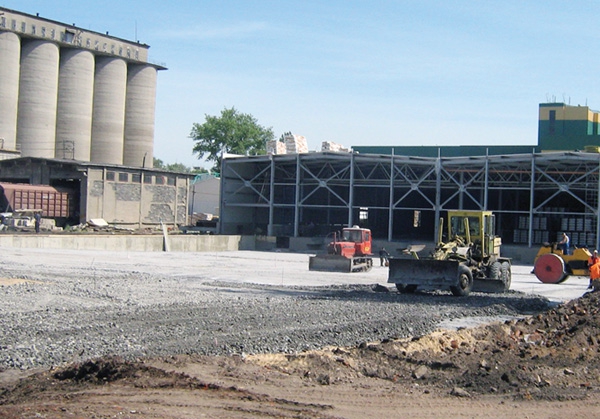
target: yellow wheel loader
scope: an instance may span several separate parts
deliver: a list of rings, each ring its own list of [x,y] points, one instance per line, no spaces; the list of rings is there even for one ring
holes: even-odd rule
[[[413,258],[390,258],[388,283],[395,283],[399,292],[408,293],[421,289],[435,290],[440,289],[449,290],[456,296],[468,296],[471,291],[490,292],[505,292],[509,290],[511,282],[511,260],[500,256],[501,238],[494,235],[495,217],[491,211],[448,211],[448,242],[442,241],[444,219],[440,219],[440,226],[438,234],[438,242],[430,256],[425,258],[419,258],[417,252],[412,252]]]

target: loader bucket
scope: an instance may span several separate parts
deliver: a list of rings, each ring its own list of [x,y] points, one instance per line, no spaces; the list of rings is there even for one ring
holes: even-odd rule
[[[411,259],[391,258],[389,261],[389,268],[388,283],[394,283],[403,285],[430,288],[448,288],[455,285],[458,280],[458,270],[459,262],[452,260],[418,259]]]
[[[340,255],[336,255],[324,254],[322,255],[311,256],[309,260],[309,271],[344,272],[352,272],[352,260]]]

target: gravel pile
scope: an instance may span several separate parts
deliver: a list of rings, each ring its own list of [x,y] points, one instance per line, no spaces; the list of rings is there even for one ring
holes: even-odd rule
[[[294,352],[331,346],[352,346],[371,341],[423,335],[436,329],[439,324],[455,319],[476,317],[517,316],[547,309],[547,300],[518,293],[499,295],[473,294],[466,298],[457,298],[444,294],[401,295],[374,285],[339,285],[323,287],[276,286],[232,283],[203,279],[198,277],[154,275],[143,272],[92,268],[44,269],[32,272],[30,267],[15,268],[2,264],[2,277],[22,279],[17,284],[0,286],[0,326],[2,333],[0,344],[0,368],[27,368],[45,367],[109,355],[118,355],[128,359],[149,356],[166,356],[176,354],[196,354],[217,355],[240,353]]]

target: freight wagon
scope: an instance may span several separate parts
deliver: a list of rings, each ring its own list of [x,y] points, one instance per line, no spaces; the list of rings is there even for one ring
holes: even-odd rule
[[[7,183],[0,183],[0,212],[16,212],[22,210],[28,210],[41,211],[43,217],[56,219],[58,225],[59,223],[73,216],[75,212],[75,203],[73,191],[63,188],[59,188],[46,185],[15,184]]]

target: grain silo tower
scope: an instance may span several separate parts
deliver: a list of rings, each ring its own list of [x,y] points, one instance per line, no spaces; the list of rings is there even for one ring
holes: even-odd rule
[[[152,167],[154,135],[154,121],[157,72],[166,68],[148,62],[148,46],[51,20],[0,7],[0,115],[0,151],[20,152],[23,157],[57,158],[96,163]]]
[[[21,49],[19,37],[15,34],[10,32],[0,32],[0,68],[0,149],[5,149],[14,150],[16,146],[17,113],[18,105],[20,58]]]
[[[94,56],[90,51],[79,49],[65,49],[61,53],[59,71],[58,95],[55,156],[58,158],[71,159],[83,161],[90,161],[92,114],[95,63]]]

